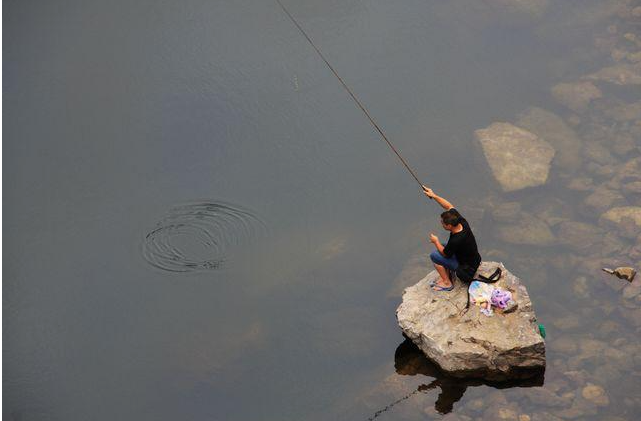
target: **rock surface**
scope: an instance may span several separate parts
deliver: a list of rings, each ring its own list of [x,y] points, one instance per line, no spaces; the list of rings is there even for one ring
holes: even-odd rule
[[[480,144],[487,161],[495,178],[506,192],[519,190],[528,187],[541,185],[547,182],[551,161],[555,154],[554,148],[547,142],[530,132],[508,123],[500,123],[496,122],[484,129],[480,129],[475,132],[476,137]]]
[[[546,363],[544,341],[540,335],[528,293],[518,278],[506,270],[502,263],[492,262],[482,262],[479,272],[491,272],[499,265],[504,273],[495,286],[512,290],[519,307],[515,312],[507,314],[495,313],[491,318],[481,314],[477,306],[471,304],[468,311],[464,311],[467,300],[467,290],[457,279],[455,289],[450,292],[434,292],[428,284],[439,276],[435,270],[431,272],[416,284],[405,289],[402,302],[396,312],[399,325],[405,334],[431,359],[445,371],[455,376],[470,376],[496,380],[530,376],[544,368]]]

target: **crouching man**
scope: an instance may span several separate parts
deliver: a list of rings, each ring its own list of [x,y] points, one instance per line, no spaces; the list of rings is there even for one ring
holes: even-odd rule
[[[449,201],[435,194],[430,188],[423,186],[424,193],[427,197],[436,201],[445,211],[440,214],[442,228],[450,233],[447,244],[443,246],[435,234],[430,233],[430,242],[434,244],[436,250],[431,253],[430,257],[440,277],[432,287],[435,291],[449,291],[453,290],[452,276],[454,272],[460,280],[468,284],[470,283],[481,262],[481,258],[474,235],[468,223]]]

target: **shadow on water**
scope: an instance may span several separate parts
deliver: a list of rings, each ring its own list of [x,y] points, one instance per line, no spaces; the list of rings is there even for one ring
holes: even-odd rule
[[[419,393],[426,393],[438,387],[441,391],[434,405],[436,411],[441,414],[446,414],[452,411],[455,403],[463,397],[468,387],[481,386],[488,386],[500,389],[516,387],[533,387],[542,386],[544,382],[544,370],[537,370],[532,372],[532,377],[521,379],[499,382],[495,382],[477,378],[460,378],[449,375],[440,370],[436,364],[427,358],[419,348],[411,340],[407,339],[397,347],[395,354],[395,369],[397,374],[410,376],[419,375],[429,376],[435,378],[431,382],[419,385],[416,390],[392,402],[383,408],[375,412],[368,420],[373,420],[397,405]]]

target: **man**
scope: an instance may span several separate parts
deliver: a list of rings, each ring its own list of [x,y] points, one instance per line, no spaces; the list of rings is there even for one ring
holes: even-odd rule
[[[454,288],[450,273],[455,272],[458,278],[467,283],[471,281],[481,262],[481,257],[478,251],[476,240],[468,223],[460,214],[449,201],[437,195],[428,187],[422,185],[425,196],[434,200],[446,210],[441,215],[441,223],[444,229],[450,233],[449,239],[445,247],[443,246],[436,235],[430,232],[430,242],[434,244],[436,250],[429,255],[440,277],[432,287],[435,291],[450,291]]]

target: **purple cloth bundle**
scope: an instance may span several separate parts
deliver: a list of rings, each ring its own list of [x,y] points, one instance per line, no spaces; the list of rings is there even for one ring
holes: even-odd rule
[[[491,304],[501,309],[504,309],[508,307],[508,303],[512,300],[511,292],[495,288],[492,293],[491,298]]]

